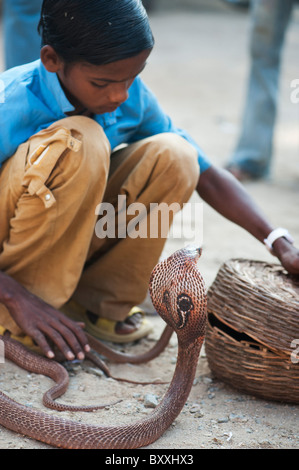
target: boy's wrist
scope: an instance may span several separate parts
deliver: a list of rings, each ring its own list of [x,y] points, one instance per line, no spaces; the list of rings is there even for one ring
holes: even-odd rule
[[[4,304],[8,308],[13,307],[18,304],[18,300],[22,294],[22,291],[25,289],[19,283],[9,276],[4,273],[0,271],[0,302]]]
[[[286,244],[293,244],[294,241],[292,237],[289,233],[287,229],[279,227],[275,229],[268,234],[267,238],[264,239],[264,243],[269,251],[273,254],[278,254],[277,251],[285,250]]]

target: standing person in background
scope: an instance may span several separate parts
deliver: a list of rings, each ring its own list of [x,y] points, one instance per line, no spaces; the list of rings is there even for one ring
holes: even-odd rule
[[[251,25],[250,48],[251,66],[241,133],[235,150],[227,166],[228,170],[240,181],[265,178],[269,175],[273,150],[273,137],[277,106],[277,102],[281,57],[281,53],[287,28],[295,0],[253,0],[251,4]]]
[[[31,62],[39,58],[40,54],[40,38],[37,29],[39,23],[42,0],[4,0],[3,5],[3,20],[5,68],[8,69]]]

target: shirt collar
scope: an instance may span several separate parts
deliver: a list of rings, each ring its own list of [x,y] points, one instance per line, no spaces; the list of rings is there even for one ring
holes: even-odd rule
[[[102,122],[104,126],[112,125],[113,124],[117,122],[117,118],[120,118],[123,114],[120,106],[114,111],[110,113],[105,113],[101,115],[96,115],[96,118],[97,122],[101,123]]]

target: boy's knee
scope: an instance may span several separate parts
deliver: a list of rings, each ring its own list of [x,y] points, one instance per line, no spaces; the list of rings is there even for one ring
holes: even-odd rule
[[[62,120],[55,123],[53,127],[62,127],[68,129],[78,145],[72,148],[68,148],[61,156],[59,163],[60,167],[71,176],[86,180],[87,184],[91,184],[93,180],[96,182],[100,175],[103,174],[108,177],[110,158],[110,144],[101,126],[96,121],[84,116],[73,116]],[[72,157],[68,158],[71,150]]]
[[[99,154],[103,153],[104,157],[110,158],[110,154],[111,150],[109,142],[102,127],[94,120],[88,117],[82,116],[73,116],[64,119],[53,124],[49,129],[57,127],[63,127],[68,129],[75,138],[79,140],[82,144],[86,153],[95,153]]]
[[[90,118],[86,116],[71,116],[55,122],[49,128],[49,129],[57,127],[63,127],[68,129],[73,132],[78,133],[81,135],[86,137],[86,139],[93,139],[93,136],[96,135],[101,138],[107,139],[104,132],[102,128],[95,120]]]
[[[159,164],[167,168],[167,172],[178,181],[186,185],[196,187],[199,176],[199,168],[197,152],[193,146],[184,138],[174,133],[164,133],[156,135],[152,139],[153,145],[157,145],[157,150],[159,153]]]
[[[69,194],[70,189],[75,187],[79,197],[85,198],[87,193],[99,194],[99,187],[105,187],[109,172],[110,156],[110,145],[101,126],[91,119],[80,116],[75,116],[58,121],[46,129],[33,136],[29,142],[28,160],[21,187],[27,187],[31,196],[38,195],[43,201],[47,208],[55,202],[56,195]]]

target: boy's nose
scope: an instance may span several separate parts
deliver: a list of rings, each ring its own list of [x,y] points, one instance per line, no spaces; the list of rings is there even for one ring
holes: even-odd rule
[[[112,88],[109,95],[109,101],[114,104],[114,103],[119,105],[120,104],[127,100],[128,96],[128,89],[127,85],[122,83],[123,84],[114,84]]]

